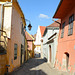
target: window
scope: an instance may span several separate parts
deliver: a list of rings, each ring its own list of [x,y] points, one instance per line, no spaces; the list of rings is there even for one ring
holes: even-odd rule
[[[73,33],[73,27],[74,15],[72,15],[69,19],[69,24],[68,35],[72,35]]]
[[[24,29],[23,23],[21,29],[21,33],[24,37],[25,36]]]
[[[62,39],[64,35],[64,33],[65,21],[62,25],[61,37]]]
[[[23,25],[22,23],[21,33],[23,34]]]
[[[17,44],[14,44],[14,60],[17,59]]]
[[[24,53],[24,47],[21,43],[21,51],[23,55]]]

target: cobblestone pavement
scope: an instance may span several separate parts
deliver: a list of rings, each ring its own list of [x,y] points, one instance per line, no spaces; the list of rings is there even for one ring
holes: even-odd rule
[[[65,73],[59,72],[55,69],[52,69],[49,64],[42,59],[38,58],[34,58],[32,59],[28,59],[30,60],[26,62],[28,63],[26,63],[21,67],[17,70],[10,75],[70,75]]]

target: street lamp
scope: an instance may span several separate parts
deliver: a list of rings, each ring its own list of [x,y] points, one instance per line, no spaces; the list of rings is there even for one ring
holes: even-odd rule
[[[28,29],[31,30],[32,27],[31,24],[30,20],[26,19],[24,20],[29,21]]]
[[[29,31],[30,30],[31,30],[32,27],[30,23],[28,26]]]

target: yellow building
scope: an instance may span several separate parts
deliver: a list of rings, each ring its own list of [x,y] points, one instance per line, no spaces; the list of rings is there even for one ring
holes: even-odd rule
[[[25,61],[29,60],[28,59],[28,55],[27,46],[27,39],[25,37]]]
[[[22,63],[23,65],[25,58],[25,52],[24,48],[25,44],[24,45],[25,41],[24,43],[25,37],[25,35],[23,30],[26,24],[24,15],[17,1],[18,0],[0,0],[0,26],[1,24],[0,31],[0,39],[1,37],[0,42],[0,75],[4,75],[4,72],[5,74],[7,70],[6,69],[6,65],[10,65],[10,67],[8,69],[9,72],[11,72],[17,68],[17,67],[21,66]],[[7,1],[9,2],[6,2]]]

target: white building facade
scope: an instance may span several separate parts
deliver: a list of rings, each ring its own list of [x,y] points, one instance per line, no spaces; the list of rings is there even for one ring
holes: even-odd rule
[[[53,24],[47,27],[46,27],[45,31],[43,35],[43,45],[42,43],[43,47],[42,45],[43,49],[43,58],[45,58],[46,59],[48,63],[50,63],[52,67],[54,67],[56,56],[57,47],[58,43],[58,37],[59,29],[59,25],[57,23],[53,23]],[[54,24],[55,24],[55,25],[54,26]]]
[[[45,27],[43,26],[38,26],[37,32],[36,35],[36,39],[34,45],[35,43],[35,47],[36,46],[34,51],[36,52],[34,53],[41,53],[41,42],[42,34],[44,33]]]

